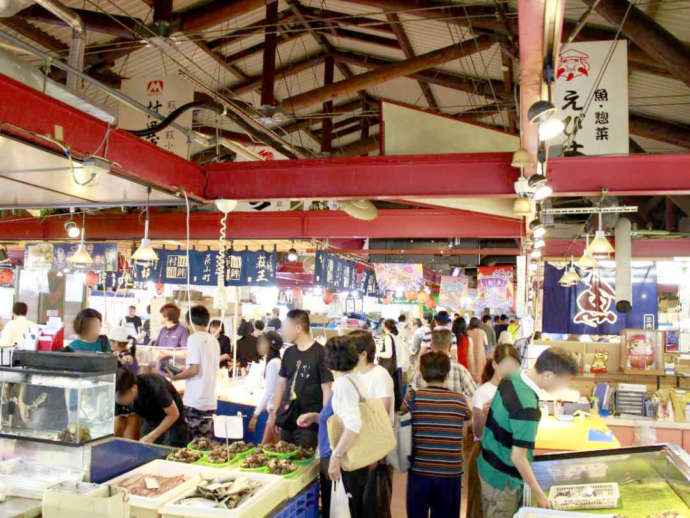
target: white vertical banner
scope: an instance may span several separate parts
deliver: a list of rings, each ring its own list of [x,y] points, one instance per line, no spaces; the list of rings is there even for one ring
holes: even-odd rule
[[[526,299],[527,269],[527,265],[526,256],[521,255],[516,257],[516,274],[517,278],[516,303],[516,315],[521,318],[525,315]]]
[[[181,106],[194,100],[194,88],[189,82],[178,76],[157,76],[124,80],[122,82],[122,92],[136,100],[150,109],[165,116]],[[159,132],[144,138],[152,143],[184,158],[188,157],[188,140],[186,135],[173,127],[169,126]],[[124,104],[119,104],[119,127],[123,129],[138,130],[156,125],[161,121],[148,114],[134,109]],[[192,110],[188,110],[174,121],[187,128],[191,128],[192,122]]]
[[[617,41],[603,41],[567,43],[562,46],[558,66],[556,72],[554,104],[558,109],[558,115],[564,122],[566,126],[564,133],[551,141],[551,145],[561,145],[564,154],[600,155],[609,154],[629,154],[629,146],[627,39]]]

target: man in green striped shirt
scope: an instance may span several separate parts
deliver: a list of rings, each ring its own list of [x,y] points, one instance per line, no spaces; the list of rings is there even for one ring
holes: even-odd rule
[[[520,506],[523,484],[527,483],[533,492],[540,507],[548,507],[548,499],[539,485],[531,466],[540,416],[539,397],[540,391],[552,391],[567,385],[572,377],[577,373],[577,364],[573,355],[564,349],[550,348],[541,354],[532,369],[513,374],[501,381],[489,411],[481,443],[482,450],[477,462],[481,482],[483,515],[492,518],[511,518]]]

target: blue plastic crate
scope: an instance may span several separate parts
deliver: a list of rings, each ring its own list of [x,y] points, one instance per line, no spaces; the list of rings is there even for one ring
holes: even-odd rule
[[[288,501],[284,505],[271,515],[271,518],[319,518],[319,482],[315,481],[296,496]]]

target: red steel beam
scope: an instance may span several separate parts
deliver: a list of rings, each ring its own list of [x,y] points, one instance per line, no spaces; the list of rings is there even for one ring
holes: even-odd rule
[[[0,129],[9,134],[14,133],[11,126],[40,135],[54,135],[57,126],[62,128],[64,142],[75,155],[88,156],[101,148],[109,127],[106,123],[10,78],[0,73],[0,98],[12,101],[0,103],[0,120],[12,125],[5,124]],[[113,170],[124,177],[173,191],[181,186],[193,197],[202,198],[206,179],[200,167],[123,130],[111,129],[108,138],[108,159],[114,163]]]
[[[516,170],[510,167],[511,153],[483,153],[479,154],[461,154],[328,158],[320,159],[212,164],[207,167],[209,198],[258,199],[388,199],[416,197],[515,197],[514,183],[517,178]],[[690,194],[690,176],[684,172],[690,170],[690,154],[642,155],[599,157],[576,157],[554,158],[549,160],[549,179],[557,196],[584,196],[599,195],[604,188],[614,195]]]
[[[425,209],[379,210],[379,217],[372,221],[357,220],[340,211],[302,211],[259,213],[231,213],[228,219],[228,237],[236,239],[360,238],[446,238],[450,236],[464,238],[519,238],[521,230],[520,221],[512,219],[471,212]],[[141,239],[144,229],[138,214],[103,214],[86,217],[86,236],[92,240]],[[35,240],[66,239],[64,224],[68,218],[53,217],[44,219],[22,219],[21,224],[15,219],[0,222],[0,240]],[[150,235],[151,239],[184,239],[186,235],[185,212],[171,212],[151,214]],[[214,239],[218,237],[220,228],[220,213],[191,213],[191,239]]]
[[[490,255],[505,256],[518,256],[523,252],[518,248],[495,248],[473,249],[449,249],[445,248],[437,249],[359,249],[334,249],[332,250],[337,253],[342,253],[364,255],[401,255],[405,256],[424,255],[452,256],[465,255],[481,255],[486,256]]]
[[[640,258],[655,258],[690,257],[690,239],[650,239],[646,240],[638,239],[632,239],[632,256]],[[579,240],[573,241],[562,239],[547,239],[544,254],[545,257],[559,258],[573,256],[577,257],[582,255],[585,247],[585,240]]]

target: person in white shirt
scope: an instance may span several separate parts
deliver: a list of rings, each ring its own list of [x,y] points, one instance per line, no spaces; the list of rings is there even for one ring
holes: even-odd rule
[[[283,339],[276,331],[269,331],[258,337],[257,346],[257,351],[265,360],[265,369],[264,373],[265,383],[264,391],[260,401],[256,407],[253,415],[248,424],[248,431],[255,432],[258,418],[262,412],[266,411],[270,416],[274,407],[274,401],[275,391],[278,381],[281,362],[281,358],[280,351],[283,345]],[[275,426],[266,426],[264,430],[263,438],[261,442],[264,444],[274,443],[281,439],[275,432]]]
[[[220,361],[220,346],[218,340],[207,332],[210,316],[209,311],[202,305],[191,307],[188,317],[194,331],[187,341],[187,350],[186,369],[177,374],[167,370],[173,380],[186,380],[183,402],[184,406],[185,419],[193,436],[203,435],[208,436],[212,431],[212,417],[217,408],[217,377]]]
[[[492,357],[487,360],[481,379],[482,384],[475,392],[472,402],[473,409],[472,414],[474,436],[477,440],[481,440],[489,409],[502,379],[520,368],[520,357],[514,347],[509,344],[500,344],[495,347]]]
[[[348,336],[352,337],[359,356],[357,366],[355,370],[364,388],[366,398],[381,400],[391,420],[394,424],[395,413],[394,408],[394,380],[385,368],[375,364],[375,359],[376,347],[374,339],[370,332],[362,330],[350,332]]]
[[[33,328],[37,328],[37,325],[26,318],[28,312],[28,308],[26,304],[22,302],[18,302],[13,305],[13,319],[5,325],[0,336],[0,347],[15,347],[21,344],[25,333]]]
[[[452,337],[451,352],[451,357],[457,360],[458,357],[457,352],[457,338],[453,332],[452,334],[452,322],[449,313],[443,310],[438,312],[435,318],[436,325],[433,330],[440,329],[446,329],[451,331]]]
[[[343,424],[344,430],[337,444],[331,444],[332,452],[329,462],[328,475],[331,481],[338,481],[342,479],[345,490],[349,497],[350,516],[357,517],[365,516],[364,507],[364,495],[370,467],[366,466],[355,471],[342,471],[340,463],[341,459],[355,442],[359,438],[362,422],[359,404],[361,399],[366,397],[366,390],[359,376],[354,371],[360,358],[351,336],[338,336],[328,340],[325,350],[325,359],[326,365],[334,374],[334,380],[332,392],[332,405],[333,413],[340,418]]]

